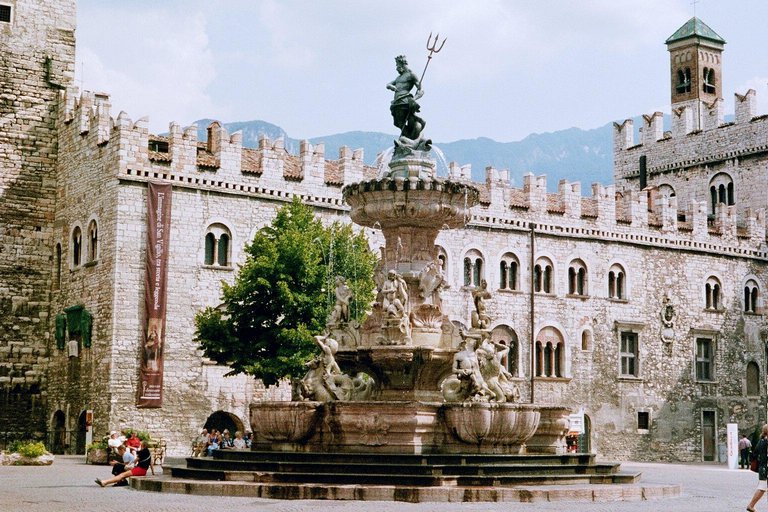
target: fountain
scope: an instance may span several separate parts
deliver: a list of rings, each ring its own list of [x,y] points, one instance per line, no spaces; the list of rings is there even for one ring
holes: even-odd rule
[[[391,109],[396,127],[401,128],[387,172],[372,180],[348,185],[341,192],[351,208],[350,217],[357,225],[381,229],[385,242],[376,278],[379,295],[362,326],[350,321],[345,309],[351,295],[342,278],[337,278],[336,303],[328,319],[327,335],[316,339],[324,354],[312,362],[295,398],[301,403],[252,404],[251,421],[256,437],[255,449],[264,450],[406,454],[481,454],[562,453],[569,411],[563,408],[518,404],[519,393],[500,362],[508,349],[491,343],[484,302],[491,297],[485,286],[473,292],[472,327],[458,331],[444,310],[440,295],[445,283],[441,261],[437,258],[436,237],[442,229],[462,228],[470,216],[470,209],[478,203],[479,192],[473,185],[437,178],[429,140],[421,136],[425,122],[419,116],[420,83],[409,69],[404,56],[396,57],[399,76],[387,86],[396,93]],[[285,423],[285,435],[277,435],[275,426]],[[416,96],[409,93],[416,86]]]
[[[434,241],[441,230],[463,227],[480,195],[473,185],[436,177],[428,139],[421,136],[425,123],[418,115],[422,84],[409,69],[403,55],[396,58],[399,75],[388,87],[396,93],[391,108],[395,124],[401,129],[388,170],[375,179],[345,186],[342,192],[354,223],[383,231],[385,243],[376,277],[378,296],[370,314],[361,325],[350,319],[348,308],[351,293],[342,277],[335,280],[336,303],[329,316],[326,333],[314,339],[322,353],[309,363],[307,373],[296,388],[293,402],[255,402],[250,409],[250,421],[255,437],[251,452],[217,451],[213,460],[189,459],[187,468],[173,468],[171,482],[143,481],[138,487],[205,493],[190,483],[195,479],[232,480],[252,486],[231,493],[280,498],[379,499],[415,501],[486,501],[524,499],[517,486],[553,483],[633,483],[639,475],[619,473],[617,464],[596,464],[591,454],[566,454],[569,409],[552,405],[521,404],[519,391],[501,363],[509,347],[491,342],[486,302],[492,298],[485,285],[472,290],[471,326],[463,330],[453,325],[440,297],[446,283]]]

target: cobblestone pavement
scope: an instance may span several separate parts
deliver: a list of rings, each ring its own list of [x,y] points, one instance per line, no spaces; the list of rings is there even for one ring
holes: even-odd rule
[[[94,483],[94,479],[109,477],[109,467],[83,464],[83,457],[58,456],[54,464],[48,467],[0,467],[0,512],[129,512],[133,510],[141,512],[205,512],[209,511],[288,512],[349,511],[392,512],[513,511],[633,512],[639,511],[708,512],[743,511],[757,484],[756,474],[743,470],[727,470],[724,465],[698,465],[623,463],[622,468],[628,471],[642,471],[644,483],[682,484],[682,495],[678,498],[640,502],[569,503],[562,502],[544,503],[426,503],[418,504],[382,502],[283,501],[251,498],[228,498],[141,492],[128,487],[102,488]],[[764,497],[757,510],[768,511],[768,502]]]

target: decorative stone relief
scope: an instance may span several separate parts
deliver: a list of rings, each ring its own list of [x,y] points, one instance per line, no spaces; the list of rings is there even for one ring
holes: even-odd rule
[[[327,323],[328,328],[334,328],[344,325],[350,321],[349,306],[351,299],[353,295],[351,290],[347,284],[345,278],[338,275],[335,279],[335,290],[336,302],[328,317]]]
[[[512,381],[512,377],[501,362],[509,351],[509,347],[500,343],[492,342],[487,332],[480,332],[462,333],[462,341],[459,351],[455,354],[453,364],[453,374],[444,380],[441,386],[441,391],[446,402],[518,402],[521,396],[517,387]]]
[[[433,260],[426,264],[419,273],[419,283],[420,297],[424,300],[424,304],[428,304],[436,306],[442,312],[441,290],[449,286],[446,281],[440,261]]]
[[[662,302],[661,317],[661,337],[662,341],[669,344],[674,341],[674,323],[677,315],[669,294],[665,294]]]
[[[487,329],[490,324],[490,318],[486,310],[486,306],[484,301],[490,299],[491,295],[487,288],[487,283],[485,279],[483,279],[479,288],[477,288],[472,291],[472,295],[475,309],[472,313],[471,318],[471,324],[474,329]]]
[[[367,400],[372,399],[376,388],[375,383],[371,377],[363,373],[358,373],[354,379],[341,371],[335,359],[335,355],[338,350],[338,342],[334,339],[327,335],[319,335],[314,337],[315,343],[322,349],[322,354],[314,358],[307,363],[308,371],[299,383],[295,399],[305,401],[329,402],[334,401]]]
[[[381,306],[384,314],[382,325],[382,335],[379,339],[380,343],[386,345],[403,345],[411,342],[411,331],[408,296],[408,287],[403,277],[394,270],[389,270],[387,278],[383,283],[381,288],[382,302]]]

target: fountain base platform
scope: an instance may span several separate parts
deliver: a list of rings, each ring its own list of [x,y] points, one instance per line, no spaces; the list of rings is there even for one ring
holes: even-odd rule
[[[592,454],[509,455],[337,453],[314,453],[262,451],[216,450],[211,458],[188,458],[186,467],[169,467],[171,476],[160,476],[132,479],[131,486],[138,490],[204,495],[256,497],[274,499],[311,499],[422,502],[535,502],[558,501],[639,501],[680,496],[680,485],[645,485],[639,483],[640,474],[621,472],[618,463],[596,463]]]
[[[132,479],[131,485],[138,490],[191,494],[258,497],[274,499],[318,499],[420,502],[583,501],[634,501],[679,496],[679,485],[640,485],[640,473],[622,472],[618,463],[598,463],[593,454],[564,453],[564,437],[568,424],[566,408],[524,404],[450,403],[407,401],[382,402],[269,402],[251,405],[251,420],[256,436],[252,450],[215,450],[212,457],[186,458],[186,466],[164,468],[169,475]]]

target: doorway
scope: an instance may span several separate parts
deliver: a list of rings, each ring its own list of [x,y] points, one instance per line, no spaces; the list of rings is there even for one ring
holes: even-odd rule
[[[587,414],[584,414],[584,426],[583,433],[578,436],[578,451],[581,453],[591,453],[591,420]]]
[[[76,436],[76,441],[75,454],[86,454],[86,411],[82,411],[78,419],[77,429]]]
[[[49,444],[51,450],[53,454],[64,454],[67,447],[66,432],[66,418],[64,412],[58,409],[54,414],[52,419],[51,436]]]
[[[209,416],[204,426],[204,428],[209,431],[214,428],[220,432],[226,429],[230,431],[230,434],[234,437],[235,432],[239,431],[244,432],[244,427],[243,422],[234,414],[219,410]]]
[[[702,413],[702,457],[704,461],[716,461],[717,454],[716,437],[716,411],[704,410]]]

